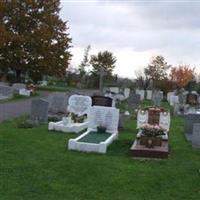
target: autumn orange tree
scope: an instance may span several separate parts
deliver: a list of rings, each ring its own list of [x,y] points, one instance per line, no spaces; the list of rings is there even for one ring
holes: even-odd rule
[[[176,67],[172,67],[171,70],[170,76],[172,81],[176,82],[177,86],[180,88],[184,87],[194,78],[194,74],[195,68],[189,68],[191,67],[187,65],[183,65],[183,66]]]

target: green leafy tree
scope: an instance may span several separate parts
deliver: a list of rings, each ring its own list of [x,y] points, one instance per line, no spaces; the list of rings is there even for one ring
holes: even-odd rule
[[[39,74],[59,76],[65,75],[71,55],[69,51],[71,40],[67,31],[68,31],[67,22],[63,22],[59,16],[60,6],[60,1],[58,0],[33,1],[27,0],[12,0],[8,1],[0,1],[0,69],[5,71],[10,69],[15,72],[19,82],[21,74]]]
[[[99,74],[102,69],[106,74],[107,72],[107,75],[112,75],[113,70],[115,67],[116,59],[111,52],[107,51],[103,51],[105,52],[100,52],[96,55],[92,55],[90,60],[90,64],[91,64],[93,68],[92,72],[95,74]]]
[[[167,71],[171,66],[166,63],[168,62],[166,62],[164,57],[162,56],[156,56],[155,58],[154,56],[150,64],[144,69],[144,73],[147,79],[153,80],[154,81],[163,80],[167,79]]]
[[[103,51],[105,52],[100,52],[96,55],[92,55],[90,60],[90,64],[91,64],[93,68],[92,72],[95,77],[98,77],[99,75],[99,88],[102,92],[103,88],[103,77],[105,76],[110,77],[108,76],[112,76],[113,69],[115,68],[116,59],[111,52],[107,51]]]

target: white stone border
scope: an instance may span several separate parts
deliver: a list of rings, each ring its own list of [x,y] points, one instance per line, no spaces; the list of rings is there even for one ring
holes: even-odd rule
[[[50,122],[48,126],[48,130],[52,130],[65,132],[66,133],[70,132],[75,133],[73,132],[78,133],[82,131],[83,131],[83,130],[88,128],[88,124],[89,124],[87,120],[87,122],[79,123],[74,123],[65,125],[64,126],[63,121],[58,121],[60,122]]]
[[[86,152],[93,152],[105,154],[107,150],[107,146],[112,143],[112,142],[118,138],[118,132],[112,133],[111,134],[109,138],[108,137],[105,141],[98,143],[100,144],[92,143],[81,142],[77,141],[79,140],[88,134],[92,131],[95,131],[90,129],[78,137],[74,139],[70,139],[68,142],[68,149],[70,150],[74,150]]]

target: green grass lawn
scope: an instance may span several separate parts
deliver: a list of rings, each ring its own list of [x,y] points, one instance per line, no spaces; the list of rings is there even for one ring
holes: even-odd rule
[[[186,141],[183,134],[183,119],[176,117],[171,120],[170,139],[170,157],[166,160],[137,160],[130,157],[129,150],[132,144],[136,134],[136,120],[127,121],[126,125],[124,130],[120,132],[119,139],[111,144],[108,149],[107,154],[103,155],[92,153],[85,153],[72,151],[68,151],[66,147],[67,141],[78,136],[75,134],[64,134],[52,132],[48,132],[47,125],[38,126],[32,129],[17,129],[17,120],[9,121],[0,124],[0,200],[65,200],[200,200],[200,151],[192,149],[191,144]]]

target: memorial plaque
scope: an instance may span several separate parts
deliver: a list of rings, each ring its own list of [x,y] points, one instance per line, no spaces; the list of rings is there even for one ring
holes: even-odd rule
[[[195,148],[196,148],[200,149],[200,123],[194,123],[193,126],[192,142],[192,146]]]
[[[36,100],[32,100],[31,105],[31,120],[34,122],[40,123],[44,123],[48,121],[48,109],[49,103],[46,101],[42,99],[34,99]]]
[[[92,99],[92,106],[99,106],[112,107],[112,101],[113,101],[110,97],[100,96],[93,96]]]

